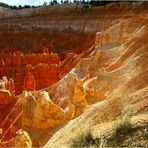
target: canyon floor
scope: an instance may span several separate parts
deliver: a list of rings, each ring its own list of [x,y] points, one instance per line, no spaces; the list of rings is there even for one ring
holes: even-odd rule
[[[14,10],[1,8],[0,11],[0,147],[42,147],[46,148],[61,147],[148,147],[148,48],[148,2],[122,2],[120,3],[111,3],[104,6],[93,7],[89,9],[85,9],[83,5],[68,4],[57,6],[47,6],[31,9]]]

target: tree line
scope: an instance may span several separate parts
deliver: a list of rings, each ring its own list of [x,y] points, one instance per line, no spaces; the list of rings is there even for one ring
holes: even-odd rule
[[[0,7],[9,8],[13,9],[17,9],[30,8],[36,8],[41,6],[32,6],[28,5],[20,6],[22,5],[17,6],[13,6],[0,2]]]
[[[62,0],[59,2],[56,0],[51,0],[48,2],[44,2],[44,3],[43,5],[35,6],[26,5],[22,6],[22,5],[17,6],[13,6],[0,2],[0,6],[2,7],[14,9],[18,9],[29,8],[35,8],[43,6],[47,6],[52,5],[50,6],[54,5],[65,4],[72,3],[76,4],[91,5],[93,7],[97,6],[101,6],[114,2],[118,3],[117,2],[121,2],[121,1],[124,2],[122,0],[120,1],[120,0],[116,1],[116,0],[109,1],[95,0],[96,1],[92,0]]]

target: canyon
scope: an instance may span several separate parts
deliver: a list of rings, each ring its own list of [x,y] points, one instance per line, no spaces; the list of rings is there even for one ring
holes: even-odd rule
[[[120,3],[113,3],[85,10],[83,5],[67,4],[59,6],[45,6],[40,8],[19,10],[1,9],[0,14],[0,111],[0,147],[43,147],[47,148],[54,147],[72,147],[74,139],[80,139],[80,135],[85,135],[89,132],[91,132],[93,140],[100,139],[108,139],[115,131],[115,122],[121,122],[125,111],[133,129],[137,128],[147,127],[148,123],[148,49],[147,51],[148,44],[147,40],[148,32],[148,15],[147,2],[122,2]],[[148,146],[147,142],[144,146]]]

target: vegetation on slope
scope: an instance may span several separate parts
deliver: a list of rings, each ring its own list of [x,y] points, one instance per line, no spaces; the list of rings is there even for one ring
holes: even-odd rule
[[[84,133],[78,134],[78,137],[72,141],[72,147],[93,147],[91,146],[98,147],[148,147],[148,125],[141,127],[137,127],[135,128],[132,123],[130,118],[133,114],[133,112],[132,108],[128,107],[122,112],[122,117],[121,122],[116,121],[113,128],[113,133],[111,134],[108,133],[108,136],[107,137],[102,135],[100,138],[97,138],[95,139],[92,134],[90,130],[89,133],[85,134]]]
[[[148,126],[140,128],[132,129],[131,131],[131,127],[128,125],[129,126],[125,125],[124,129],[122,126],[122,131],[124,131],[122,134],[118,134],[114,137],[110,139],[108,139],[107,146],[112,147],[148,147]],[[126,128],[126,133],[125,131]]]
[[[79,135],[77,139],[73,140],[72,147],[93,147],[91,146],[100,147],[148,147],[148,126],[146,126],[138,128],[133,128],[130,122],[123,122],[122,124],[118,125],[118,126],[115,133],[116,133],[115,135],[108,139],[106,138],[97,139],[93,139],[91,133],[87,133],[86,135],[82,134],[80,136]]]
[[[72,147],[89,147],[94,143],[93,138],[91,132],[90,132],[86,134],[80,133],[77,139],[74,140],[72,144]]]

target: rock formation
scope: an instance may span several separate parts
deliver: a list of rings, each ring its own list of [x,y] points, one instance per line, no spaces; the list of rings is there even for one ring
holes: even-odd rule
[[[27,132],[22,130],[21,128],[16,134],[14,138],[10,139],[9,141],[3,142],[1,144],[2,147],[9,147],[7,146],[12,147],[22,147],[31,148],[32,147],[32,143],[30,138]]]
[[[14,147],[22,147],[31,148],[32,147],[32,143],[30,138],[27,132],[20,130],[16,133],[16,137],[14,139]]]
[[[0,77],[7,76],[7,78],[11,79],[12,78],[9,83],[12,83],[10,86],[13,92],[14,90],[14,84],[16,89],[16,94],[18,94],[22,93],[23,89],[30,90],[37,90],[42,89],[51,85],[59,80],[60,70],[60,65],[61,63],[57,55],[52,53],[50,54],[47,53],[35,55],[36,54],[30,54],[24,55],[24,54],[20,52],[13,53],[15,54],[7,53],[8,54],[2,53],[0,55],[1,59],[0,76]],[[28,66],[26,65],[31,64],[32,66],[32,68]],[[29,69],[33,72],[28,72],[29,70]],[[49,77],[47,76],[50,75]],[[13,81],[14,79],[14,83]]]
[[[7,77],[3,77],[1,81],[0,79],[0,90],[7,90],[13,95],[15,95],[15,87],[13,79],[11,79],[8,81]]]
[[[36,89],[36,83],[33,75],[31,71],[32,71],[32,69],[31,64],[30,66],[26,66],[26,69],[24,83],[24,90],[29,91],[35,91]]]
[[[84,89],[83,87],[83,83],[80,79],[79,81],[77,77],[75,74],[71,73],[70,73],[68,77],[68,97],[70,101],[70,103],[74,106],[75,110],[73,118],[74,117],[80,116],[83,113],[85,108],[86,108],[87,104],[85,97]]]
[[[97,24],[97,28],[102,25],[102,30],[96,34],[96,39],[88,50],[83,51],[81,54],[69,53],[63,61],[60,61],[56,53],[52,53],[54,49],[50,44],[48,48],[40,46],[35,46],[33,50],[37,54],[25,54],[19,51],[12,53],[0,53],[0,76],[2,79],[0,82],[0,131],[1,147],[61,147],[70,147],[74,139],[78,138],[80,132],[87,133],[91,130],[94,139],[100,136],[107,136],[111,133],[114,122],[119,121],[120,123],[124,110],[130,106],[132,114],[129,118],[134,126],[147,125],[148,103],[148,86],[147,88],[148,80],[148,54],[147,50],[148,44],[146,39],[148,35],[147,16],[147,11],[142,3],[137,3],[133,8],[133,4],[126,3],[122,6],[119,2],[118,8],[116,4],[112,4],[102,7],[97,10],[92,9],[88,14],[93,16],[96,12],[101,15],[105,12],[109,18],[102,18],[102,24]],[[90,27],[83,26],[88,32]],[[39,53],[40,48],[45,53]],[[120,11],[120,17],[117,13],[117,10]],[[108,20],[103,24],[103,19]],[[135,13],[139,13],[140,15],[135,16]],[[97,19],[100,21],[100,17]]]
[[[117,32],[113,39],[113,33],[108,31],[114,28],[116,32],[116,24],[106,31],[106,34],[108,34],[110,40],[106,40],[104,32],[101,36],[101,43],[100,48],[96,46],[96,51],[91,58],[83,59],[81,60],[74,71],[77,76],[83,79],[83,84],[85,95],[86,100],[88,104],[92,104],[96,101],[102,101],[90,106],[90,108],[86,109],[83,114],[78,118],[69,122],[66,126],[54,134],[54,135],[44,147],[52,147],[71,146],[73,140],[79,137],[79,133],[83,132],[84,134],[88,132],[92,126],[92,132],[96,134],[92,135],[95,136],[100,133],[96,131],[98,125],[102,131],[103,135],[103,130],[107,130],[107,126],[109,126],[111,121],[115,122],[116,118],[121,118],[121,115],[124,109],[130,105],[133,109],[133,115],[136,115],[138,119],[146,125],[147,124],[146,117],[140,117],[144,113],[147,117],[147,95],[144,93],[147,93],[147,63],[147,52],[146,50],[147,46],[146,39],[147,31],[146,27],[147,22],[144,17],[141,20],[140,26],[134,18],[124,22],[124,21],[120,24],[123,29]],[[133,29],[124,27],[127,22],[136,24],[131,28]],[[110,42],[113,42],[117,39],[121,45],[110,44]],[[135,33],[133,35],[129,35],[131,30]],[[73,78],[73,84],[76,84],[76,79]],[[75,94],[71,90],[71,94]],[[125,28],[128,33],[125,33]],[[66,136],[70,134],[69,138]],[[123,34],[125,38],[122,38]],[[105,50],[99,50],[101,49],[107,49]],[[105,123],[103,127],[102,123]],[[96,44],[99,45],[99,42]],[[142,98],[139,96],[143,96]],[[119,35],[122,34],[122,36]]]
[[[30,93],[24,92],[24,95],[22,96],[23,100],[22,104],[23,108],[22,122],[22,126],[25,128],[36,129],[46,129],[50,128],[55,127],[60,123],[60,124],[63,122],[64,118],[64,112],[56,105],[51,101],[49,96],[47,92],[43,92],[39,93],[37,97],[35,97]]]

